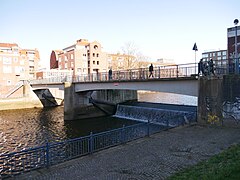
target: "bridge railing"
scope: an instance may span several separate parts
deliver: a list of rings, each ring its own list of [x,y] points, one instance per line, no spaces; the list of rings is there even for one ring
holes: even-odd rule
[[[153,73],[153,77],[149,77],[150,73],[148,68],[144,68],[132,69],[125,70],[113,71],[111,76],[108,72],[103,72],[80,75],[63,77],[55,77],[43,79],[31,80],[30,84],[49,84],[53,83],[74,82],[93,82],[116,81],[120,81],[143,80],[153,79],[170,78],[174,78],[189,77],[193,75],[198,75],[198,64],[192,63],[187,64],[170,65],[154,67]],[[228,64],[228,60],[221,60],[223,61],[218,61],[214,66],[214,70],[216,75],[219,75],[228,74],[230,70],[231,70],[229,65]],[[205,70],[209,71],[209,69],[209,68]],[[207,73],[210,74],[209,72]]]
[[[66,161],[75,158],[95,152],[104,149],[124,143],[146,136],[156,133],[171,127],[166,124],[166,126],[158,125],[150,123],[139,123],[134,125],[128,126],[100,133],[95,134],[91,134],[87,136],[81,137],[60,142],[50,143],[45,143],[47,144],[39,147],[26,149],[19,152],[15,152],[7,154],[0,155],[0,179],[17,175],[22,173],[40,168],[46,167]]]

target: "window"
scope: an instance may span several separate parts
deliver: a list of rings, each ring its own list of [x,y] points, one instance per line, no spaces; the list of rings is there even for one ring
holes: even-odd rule
[[[223,51],[222,54],[223,55],[225,56],[226,55],[226,51]]]
[[[65,69],[69,68],[68,67],[67,63],[65,63]]]
[[[11,83],[12,85],[11,80],[7,80],[7,85],[11,85]]]
[[[94,49],[97,50],[98,48],[98,46],[96,45],[94,45]]]
[[[99,61],[97,61],[97,65],[99,65]]]
[[[73,59],[73,54],[71,54],[71,59]]]
[[[10,57],[3,57],[3,64],[12,64],[12,58]]]
[[[93,57],[95,57],[95,53],[93,53]]]
[[[217,52],[217,56],[221,56],[221,52]]]
[[[3,73],[12,73],[12,69],[11,66],[3,66]]]
[[[97,57],[99,57],[99,54],[97,52]]]
[[[95,61],[93,61],[93,64],[95,64]]]
[[[202,54],[202,58],[207,58],[208,56],[208,54]]]

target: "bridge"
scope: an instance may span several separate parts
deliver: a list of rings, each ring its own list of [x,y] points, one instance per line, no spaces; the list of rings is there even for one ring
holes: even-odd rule
[[[70,82],[75,84],[75,92],[91,91],[96,90],[118,89],[119,90],[143,90],[164,92],[180,94],[194,96],[198,96],[198,77],[195,72],[196,71],[195,64],[183,64],[181,65],[177,65],[157,67],[153,72],[153,77],[149,77],[149,72],[147,68],[131,69],[130,70],[116,71],[112,72],[112,77],[106,72],[95,74],[86,75],[71,77],[57,77],[45,79],[33,80],[30,83],[33,89],[33,90],[42,89],[57,89],[64,90],[64,82]]]
[[[65,114],[71,116],[69,119],[74,119],[75,114],[82,114],[86,113],[85,111],[80,113],[80,106],[94,104],[93,99],[99,101],[99,97],[103,96],[103,94],[98,95],[93,98],[95,92],[110,90],[118,90],[123,92],[123,94],[127,94],[123,99],[115,101],[113,92],[106,98],[101,98],[101,102],[108,98],[108,102],[113,102],[117,103],[129,100],[137,99],[137,94],[132,92],[137,92],[137,90],[142,90],[163,92],[194,96],[198,97],[200,90],[199,79],[201,75],[196,74],[197,70],[196,64],[192,63],[189,64],[185,64],[156,67],[153,72],[153,77],[150,77],[148,68],[131,69],[120,71],[113,71],[111,75],[106,72],[68,77],[56,77],[45,79],[32,80],[30,83],[32,88],[35,92],[40,92],[42,98],[53,104],[58,104],[56,99],[64,99]],[[227,73],[227,67],[217,66],[215,68],[215,78],[219,79],[222,75]],[[206,78],[212,78],[210,74]],[[109,98],[110,95],[112,99]]]

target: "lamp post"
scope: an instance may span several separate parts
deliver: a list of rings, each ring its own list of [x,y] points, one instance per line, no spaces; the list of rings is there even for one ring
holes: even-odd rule
[[[234,20],[235,28],[235,74],[239,74],[239,62],[238,58],[237,45],[237,26],[239,22],[239,20],[237,19]]]

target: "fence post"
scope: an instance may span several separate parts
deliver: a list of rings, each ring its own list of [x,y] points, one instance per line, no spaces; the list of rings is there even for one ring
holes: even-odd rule
[[[91,131],[90,135],[89,144],[89,153],[92,154],[93,152],[93,133]]]
[[[177,64],[177,70],[176,68],[177,74],[177,79],[179,76],[179,69]]]
[[[167,131],[169,128],[169,120],[167,118]]]
[[[125,125],[123,125],[121,133],[121,142],[124,143],[125,141],[125,133],[124,135],[125,131]]]
[[[149,138],[150,134],[150,123],[148,118],[147,129],[147,135]]]
[[[46,165],[48,168],[50,164],[49,155],[49,143],[47,140],[46,145]]]

